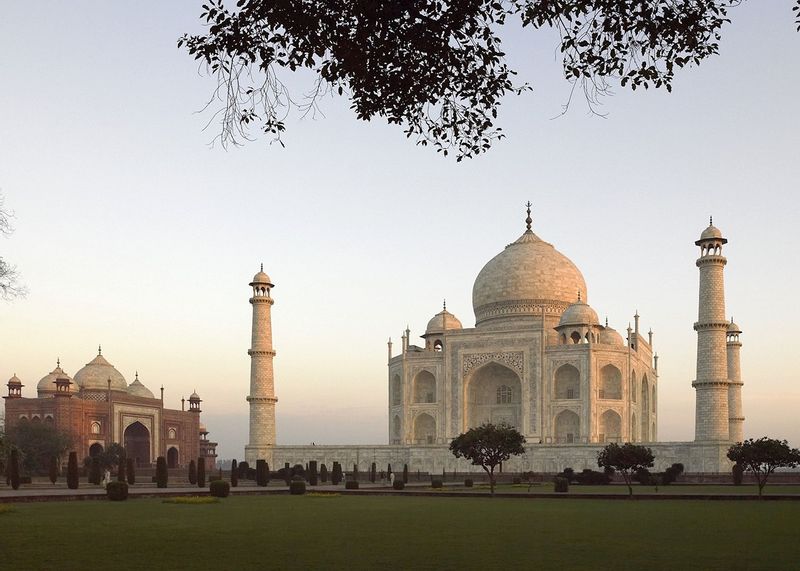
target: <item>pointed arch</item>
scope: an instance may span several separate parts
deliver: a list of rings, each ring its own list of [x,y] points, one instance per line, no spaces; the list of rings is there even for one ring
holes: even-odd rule
[[[622,420],[619,414],[613,410],[607,410],[600,416],[599,437],[599,442],[620,442],[622,439]]]
[[[491,361],[474,370],[464,387],[464,407],[465,429],[477,426],[485,422],[504,423],[517,427],[521,426],[522,412],[521,408],[522,398],[521,394],[522,384],[519,376],[516,372],[504,365]]]
[[[402,382],[401,378],[399,374],[395,374],[392,380],[390,390],[390,401],[392,406],[400,405],[402,402]]]
[[[620,370],[615,366],[610,364],[603,367],[600,372],[600,393],[599,398],[606,399],[618,400],[622,399],[622,376]]]
[[[638,385],[635,371],[631,370],[631,374],[629,391],[631,400],[633,403],[637,403],[637,395]]]
[[[435,444],[436,440],[436,421],[430,414],[422,413],[415,417],[414,422],[414,438],[415,444]]]
[[[555,430],[555,439],[557,443],[572,443],[579,442],[580,438],[580,418],[575,412],[568,410],[564,410],[557,415],[554,422]]]
[[[424,369],[416,375],[413,380],[412,387],[413,403],[432,403],[436,402],[436,379],[432,373]]]
[[[636,436],[637,424],[637,420],[635,412],[632,412],[631,416],[630,427],[629,442],[637,442],[638,440]]]
[[[650,402],[650,391],[648,379],[646,374],[644,374],[642,379],[641,388],[641,428],[640,437],[641,441],[648,442],[650,441],[649,428],[650,424],[649,420]]]
[[[401,430],[401,420],[399,415],[394,415],[392,422],[392,432],[391,439],[393,444],[400,444],[402,439]]]
[[[580,374],[577,368],[570,364],[566,364],[561,366],[556,370],[554,380],[554,390],[555,398],[560,399],[576,399],[580,398]]]

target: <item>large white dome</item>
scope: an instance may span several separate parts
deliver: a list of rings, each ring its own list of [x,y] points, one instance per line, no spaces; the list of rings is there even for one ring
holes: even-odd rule
[[[473,307],[476,318],[476,327],[487,321],[504,320],[520,316],[535,317],[541,316],[542,307],[547,311],[560,313],[576,300],[580,292],[584,300],[587,298],[585,281],[580,271],[569,259],[528,229],[522,236],[489,261],[478,274],[473,287]]]
[[[127,383],[122,374],[101,355],[103,354],[98,354],[95,358],[74,374],[74,382],[83,390],[108,390],[108,380],[111,380],[111,390],[126,391],[128,387]]]

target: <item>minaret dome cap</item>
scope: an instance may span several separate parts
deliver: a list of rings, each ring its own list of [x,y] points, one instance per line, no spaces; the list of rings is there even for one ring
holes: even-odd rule
[[[727,243],[727,239],[724,238],[721,231],[710,222],[709,226],[702,232],[699,240],[695,242],[696,245],[700,245],[707,241],[720,241],[724,244]]]
[[[260,271],[254,275],[252,282],[248,285],[253,286],[266,286],[271,288],[275,286],[274,285],[271,280],[269,276],[263,271],[263,264]]]

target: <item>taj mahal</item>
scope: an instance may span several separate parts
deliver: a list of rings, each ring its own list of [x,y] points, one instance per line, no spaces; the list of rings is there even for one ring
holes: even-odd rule
[[[517,471],[556,472],[566,468],[596,468],[597,452],[608,442],[637,442],[652,447],[658,467],[681,461],[689,472],[722,472],[731,469],[725,453],[732,442],[743,440],[742,383],[739,364],[740,328],[726,317],[723,273],[727,261],[722,252],[727,241],[711,221],[698,238],[699,299],[697,323],[697,365],[695,379],[685,382],[695,390],[695,440],[690,442],[658,442],[658,357],[653,348],[653,332],[641,333],[638,311],[623,335],[599,319],[591,304],[584,276],[571,260],[533,232],[529,202],[524,232],[484,265],[471,288],[476,326],[466,328],[445,306],[429,320],[420,345],[414,344],[407,326],[397,355],[390,339],[388,345],[387,445],[284,446],[277,444],[275,417],[276,404],[271,319],[273,282],[262,268],[251,281],[253,309],[249,405],[250,409],[249,443],[244,450],[247,462],[265,458],[272,466],[313,461],[367,469],[372,462],[431,472],[479,469],[453,457],[447,446],[455,436],[486,421],[511,424],[526,437],[526,453],[507,462],[507,469]]]

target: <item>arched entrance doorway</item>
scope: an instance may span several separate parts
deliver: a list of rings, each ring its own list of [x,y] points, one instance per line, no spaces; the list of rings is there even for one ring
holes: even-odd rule
[[[178,468],[178,457],[179,457],[177,448],[174,447],[170,447],[167,453],[167,463],[169,468]]]
[[[144,466],[150,464],[150,435],[149,430],[139,421],[133,423],[125,429],[124,436],[124,447],[129,458],[133,458],[137,466]]]
[[[95,443],[90,446],[89,451],[89,457],[93,457],[97,456],[103,452],[103,448],[102,444],[98,443]]]
[[[434,418],[430,415],[426,413],[422,413],[414,419],[414,444],[434,444],[436,436],[436,423]]]
[[[476,427],[486,422],[497,424],[504,423],[518,428],[522,428],[522,407],[521,382],[518,374],[509,368],[491,361],[474,372],[465,390],[465,408],[466,428]]]

